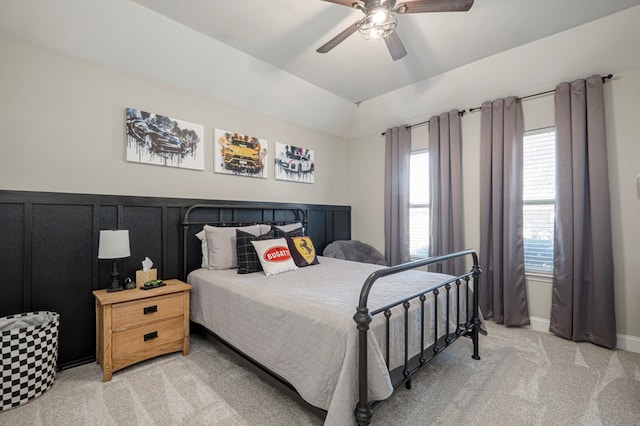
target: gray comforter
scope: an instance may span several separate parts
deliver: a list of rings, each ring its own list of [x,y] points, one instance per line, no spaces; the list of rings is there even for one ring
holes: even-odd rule
[[[320,257],[320,264],[273,276],[266,276],[262,273],[241,275],[232,270],[213,271],[205,269],[196,270],[189,275],[188,280],[193,286],[191,301],[191,319],[209,329],[290,382],[304,399],[313,405],[327,410],[326,425],[354,425],[353,411],[357,398],[357,330],[352,318],[357,305],[361,287],[367,276],[381,266]],[[450,276],[419,271],[410,271],[378,280],[369,296],[369,308],[373,309],[414,293],[418,290],[447,280]],[[372,324],[368,346],[369,372],[369,395],[371,400],[382,400],[388,398],[393,390],[379,343],[384,343],[383,318],[376,318]],[[404,339],[401,317],[393,315],[392,320],[392,344],[401,347]],[[419,349],[420,331],[417,322],[410,327],[409,342],[415,354]],[[391,356],[392,367],[401,364],[404,354],[396,351]],[[433,317],[432,301],[428,298],[426,319]],[[432,327],[425,335],[426,347],[433,340]],[[445,313],[445,298],[440,296],[438,312]],[[444,320],[439,320],[439,335],[444,334]],[[418,317],[417,303],[413,303],[411,312]],[[453,322],[449,330],[456,329]]]

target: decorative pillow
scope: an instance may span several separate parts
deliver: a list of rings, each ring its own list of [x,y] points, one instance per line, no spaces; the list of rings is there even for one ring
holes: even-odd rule
[[[310,237],[305,236],[303,237],[287,237],[286,240],[295,264],[299,267],[303,267],[317,264],[319,263],[316,254],[316,252]]]
[[[264,272],[268,276],[298,269],[293,260],[285,238],[280,238],[278,239],[273,239],[257,241],[253,241],[250,243],[254,246]]]
[[[282,225],[275,225],[271,228],[273,229],[276,238],[295,237],[300,237],[304,236],[304,229],[301,223],[297,222],[292,224]]]
[[[263,270],[257,253],[254,247],[251,243],[253,241],[273,239],[275,235],[270,231],[265,234],[258,236],[236,229],[236,241],[238,265],[238,274],[244,274],[258,272]]]
[[[206,236],[204,229],[194,235],[201,240],[201,244],[202,258],[201,267],[204,268],[208,268],[209,264],[208,263],[208,246]]]
[[[260,230],[259,225],[255,225],[242,227],[217,227],[206,225],[204,227],[208,248],[208,259],[209,269],[219,270],[234,268],[238,266],[237,258],[236,237],[236,228],[255,235],[259,235]]]

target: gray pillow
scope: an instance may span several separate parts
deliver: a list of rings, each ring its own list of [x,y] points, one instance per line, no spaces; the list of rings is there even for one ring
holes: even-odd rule
[[[260,235],[260,229],[259,225],[255,225],[242,227],[217,227],[205,225],[204,228],[207,241],[207,245],[209,257],[209,269],[220,270],[234,268],[238,266],[237,258],[236,237],[236,229],[256,235]]]

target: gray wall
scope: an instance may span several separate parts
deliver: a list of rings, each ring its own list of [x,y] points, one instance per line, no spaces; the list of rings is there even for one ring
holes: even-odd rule
[[[98,65],[0,36],[0,78],[2,138],[2,154],[0,158],[0,189],[105,194],[313,203],[318,204],[348,204],[348,187],[343,183],[347,180],[348,150],[344,148],[346,141],[276,119],[237,108],[228,103],[198,96]],[[124,107],[131,107],[205,125],[205,171],[198,171],[129,163],[124,160]],[[314,150],[316,163],[315,184],[307,184],[277,181],[273,177],[273,164],[270,164],[270,178],[263,179],[217,174],[213,172],[214,143],[213,135],[216,128],[248,134],[268,140],[272,155],[276,142],[301,146]]]

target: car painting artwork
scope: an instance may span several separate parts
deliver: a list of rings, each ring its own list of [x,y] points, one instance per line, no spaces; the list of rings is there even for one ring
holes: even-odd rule
[[[314,183],[314,174],[315,168],[314,151],[308,149],[280,143],[276,143],[275,176],[276,179],[297,182]]]
[[[132,108],[126,108],[126,161],[133,162],[199,170],[204,170],[204,126],[177,119]]]
[[[262,178],[268,178],[268,142],[267,140],[234,132],[216,129],[214,134],[214,138],[216,145],[214,156],[214,172],[220,173]]]

